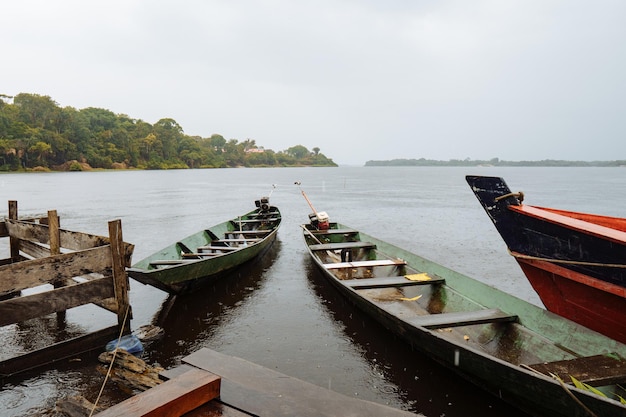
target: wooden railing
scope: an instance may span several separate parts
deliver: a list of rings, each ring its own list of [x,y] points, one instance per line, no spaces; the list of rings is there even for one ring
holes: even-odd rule
[[[123,242],[121,220],[109,221],[109,238],[61,229],[56,211],[49,211],[47,217],[17,220],[17,201],[9,201],[9,217],[0,223],[0,237],[8,237],[10,241],[10,258],[0,260],[0,326],[6,326],[55,313],[62,318],[66,310],[91,303],[117,314],[117,325],[0,362],[0,375],[8,375],[95,348],[104,341],[130,331],[130,320],[132,313],[128,295],[129,283],[125,268],[130,265],[134,246]],[[38,288],[34,291],[23,291]]]

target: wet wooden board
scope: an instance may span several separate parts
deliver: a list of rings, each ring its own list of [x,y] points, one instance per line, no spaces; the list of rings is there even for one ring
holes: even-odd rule
[[[323,235],[344,234],[357,234],[358,232],[357,230],[351,229],[338,229],[316,230],[312,230],[306,229],[308,230],[312,233],[316,235]]]
[[[416,416],[415,414],[383,405],[346,396],[298,379],[277,372],[238,358],[225,355],[205,348],[183,358],[183,362],[219,375],[222,379],[220,401],[227,405],[238,408],[253,415],[262,416],[282,416],[317,417],[332,416],[355,417],[375,417]]]
[[[428,280],[418,281],[408,279],[404,276],[391,276],[389,277],[367,278],[344,280],[341,281],[342,284],[355,289],[365,289],[380,288],[393,287],[416,286],[438,284],[445,282],[445,280],[441,278],[432,278]]]
[[[134,417],[181,416],[205,404],[219,396],[221,379],[212,373],[196,368],[188,371],[172,379],[145,391],[111,407],[95,416],[100,417],[115,417],[119,416]]]
[[[509,322],[517,320],[517,316],[507,314],[497,309],[486,309],[474,311],[445,313],[418,316],[408,320],[411,324],[432,329],[452,327],[499,322]]]
[[[377,248],[375,244],[368,242],[359,242],[342,242],[334,243],[318,244],[310,245],[310,249],[313,251],[333,250],[344,249],[355,249],[359,248],[366,249],[372,249]]]
[[[626,382],[626,360],[614,354],[598,355],[561,361],[528,365],[531,368],[545,375],[555,374],[566,382],[571,382],[570,375],[582,382],[595,386],[615,384],[622,384]]]
[[[398,260],[383,259],[379,260],[356,261],[352,262],[343,262],[323,264],[326,269],[356,268],[367,268],[381,266],[399,266],[406,265],[406,261],[397,259]]]

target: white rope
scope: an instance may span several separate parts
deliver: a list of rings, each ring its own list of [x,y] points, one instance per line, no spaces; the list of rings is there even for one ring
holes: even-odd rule
[[[95,410],[100,399],[107,381],[110,375],[116,356],[118,349],[119,344],[123,334],[128,313],[130,306],[127,306],[125,313],[124,319],[122,323],[119,336],[118,336],[116,348],[113,351],[113,356],[109,365],[108,370],[98,395],[96,399],[90,412],[89,417],[93,417],[92,416]]]

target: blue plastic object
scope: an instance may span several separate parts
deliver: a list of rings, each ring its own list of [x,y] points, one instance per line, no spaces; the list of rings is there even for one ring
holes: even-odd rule
[[[130,334],[123,336],[118,340],[113,340],[107,343],[105,349],[109,352],[114,350],[117,348],[123,349],[132,354],[138,353],[142,352],[144,348],[141,342],[135,335]]]

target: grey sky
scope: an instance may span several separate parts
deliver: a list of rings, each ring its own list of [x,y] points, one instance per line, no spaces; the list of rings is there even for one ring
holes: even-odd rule
[[[258,145],[277,151],[296,145],[318,148],[337,163],[363,165],[366,161],[397,158],[538,160],[543,159],[593,160],[626,159],[626,2],[621,0],[431,1],[260,1],[22,0],[5,2],[0,7],[2,49],[0,93],[14,95],[21,92],[48,95],[63,107],[99,107],[152,123],[167,116],[176,120],[187,134],[207,137],[216,132],[228,139],[254,139]]]

